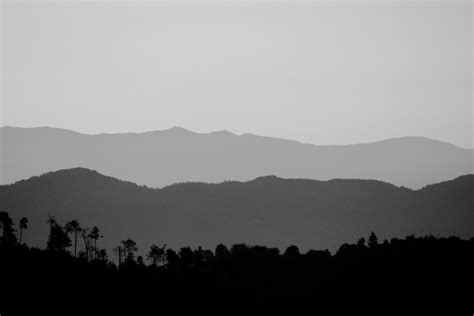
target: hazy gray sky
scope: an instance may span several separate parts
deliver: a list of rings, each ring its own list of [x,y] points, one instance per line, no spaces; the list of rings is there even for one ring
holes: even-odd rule
[[[236,133],[249,133],[294,139],[319,144],[340,144],[364,142],[402,136],[427,136],[466,147],[473,147],[473,5],[471,1],[440,1],[325,2],[319,1],[291,2],[202,2],[44,2],[2,1],[1,125],[62,127],[88,133],[142,131],[180,126],[199,132],[227,129]]]

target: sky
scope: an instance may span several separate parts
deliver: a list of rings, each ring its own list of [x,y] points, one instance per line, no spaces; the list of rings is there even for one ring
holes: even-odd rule
[[[449,142],[465,148],[473,148],[473,3],[469,1],[243,1],[66,1],[31,1],[9,0],[1,3],[1,100],[0,125],[25,127],[48,126],[64,128],[86,133],[142,132],[180,126],[198,133],[223,130],[292,139],[314,144],[351,144],[405,136],[423,136]]]

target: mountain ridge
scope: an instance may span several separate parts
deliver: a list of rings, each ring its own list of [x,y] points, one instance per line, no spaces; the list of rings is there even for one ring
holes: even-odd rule
[[[315,248],[332,249],[345,242],[354,241],[375,231],[380,238],[404,237],[411,234],[456,235],[472,238],[474,230],[474,174],[466,175],[417,190],[410,189],[375,180],[336,179],[325,181],[306,179],[284,179],[274,176],[264,176],[246,182],[230,181],[219,183],[208,183],[190,182],[171,185],[160,189],[155,189],[120,180],[85,168],[76,168],[51,172],[12,184],[0,186],[0,208],[9,212],[16,222],[24,215],[30,219],[29,229],[25,234],[25,241],[37,246],[44,246],[48,233],[47,217],[53,214],[61,224],[76,218],[84,227],[99,226],[105,238],[99,242],[109,250],[121,240],[132,236],[143,251],[152,243],[161,243],[176,247],[181,245],[214,247],[218,243],[232,244],[236,243],[261,244],[283,248],[296,243],[303,249]]]
[[[427,185],[419,189],[413,189],[402,186],[397,186],[388,182],[372,179],[352,179],[336,178],[327,180],[323,180],[299,178],[285,178],[274,175],[268,175],[260,176],[250,180],[245,181],[227,180],[215,183],[211,182],[188,181],[171,184],[161,188],[150,187],[137,184],[133,182],[116,178],[112,176],[103,174],[95,170],[83,167],[76,167],[47,172],[43,174],[20,180],[10,184],[0,185],[0,186],[12,186],[21,183],[40,178],[50,176],[61,174],[66,174],[97,175],[114,180],[131,184],[140,187],[144,187],[155,190],[162,190],[177,185],[188,184],[211,185],[218,185],[228,183],[239,183],[243,184],[245,183],[264,182],[268,179],[282,181],[303,181],[319,183],[326,183],[342,181],[345,182],[367,182],[376,183],[393,186],[393,187],[407,189],[411,191],[420,191],[427,188],[448,183],[450,183],[474,177],[474,174],[468,174],[459,176],[453,179]]]
[[[8,126],[0,126],[0,132],[2,129],[33,130],[46,130],[66,132],[84,136],[111,136],[134,135],[141,135],[167,133],[186,133],[192,135],[223,135],[241,137],[252,137],[294,142],[303,145],[309,145],[319,147],[329,147],[350,146],[367,145],[404,140],[420,140],[439,143],[452,146],[459,149],[470,150],[474,150],[474,148],[468,148],[453,144],[447,141],[443,141],[425,136],[408,136],[392,137],[373,141],[342,144],[319,144],[308,142],[304,142],[292,139],[260,135],[246,132],[247,133],[237,134],[227,130],[219,130],[207,132],[197,132],[178,126],[174,126],[168,129],[156,130],[151,130],[139,132],[114,132],[88,133],[80,132],[64,128],[59,128],[47,126],[29,127],[19,127],[6,125]]]
[[[301,143],[297,141],[246,134],[238,135],[225,131],[206,133],[196,133],[177,127],[168,130],[137,133],[91,135],[50,128],[8,128],[0,128],[0,183],[5,184],[50,171],[81,166],[121,179],[152,187],[163,187],[169,184],[190,181],[219,183],[226,180],[247,181],[266,174],[272,174],[285,178],[301,178],[325,180],[336,178],[348,178],[375,179],[416,189],[429,184],[451,179],[462,174],[473,173],[474,151],[463,149],[452,144],[421,137],[395,138],[371,143],[348,145],[318,145]]]

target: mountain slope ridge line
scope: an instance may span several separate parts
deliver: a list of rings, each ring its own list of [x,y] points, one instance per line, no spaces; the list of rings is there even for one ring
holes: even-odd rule
[[[23,129],[19,128],[1,128],[0,133],[0,184],[7,184],[51,171],[71,168],[79,166],[101,172],[117,178],[152,187],[161,187],[185,181],[218,183],[227,180],[248,181],[263,175],[274,175],[284,178],[299,178],[325,180],[337,178],[354,179],[374,179],[416,189],[473,172],[474,159],[472,150],[466,150],[447,143],[418,137],[407,137],[356,145],[319,146],[295,141],[244,134],[239,136],[223,131],[204,134],[198,134],[177,128],[164,131],[136,134],[84,135],[69,131],[50,128]]]
[[[456,145],[450,142],[424,136],[409,136],[391,137],[372,141],[337,144],[320,144],[309,142],[305,142],[294,139],[255,134],[247,132],[239,134],[226,130],[220,130],[205,132],[196,132],[179,126],[175,126],[167,129],[157,130],[149,130],[137,132],[109,132],[91,133],[79,132],[74,130],[47,126],[27,127],[22,127],[10,126],[0,126],[0,131],[3,129],[25,129],[23,130],[46,129],[67,132],[83,136],[112,136],[135,135],[137,136],[144,135],[174,132],[180,133],[178,132],[188,133],[191,135],[225,135],[239,137],[252,137],[272,139],[291,142],[295,142],[302,145],[309,145],[319,147],[357,146],[360,145],[368,145],[392,141],[403,140],[425,140],[450,145],[457,148],[467,150],[474,150],[474,148],[468,148]]]

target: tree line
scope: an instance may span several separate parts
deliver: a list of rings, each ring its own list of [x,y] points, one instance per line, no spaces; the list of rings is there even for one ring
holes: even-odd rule
[[[23,218],[15,225],[7,212],[0,212],[0,256],[1,288],[6,290],[0,305],[1,315],[24,314],[29,307],[41,310],[45,302],[52,302],[43,309],[50,314],[62,313],[65,309],[52,309],[51,306],[65,305],[69,309],[73,306],[88,313],[96,306],[120,310],[130,307],[152,314],[161,312],[158,306],[170,306],[177,310],[190,307],[196,310],[213,308],[223,311],[251,306],[280,307],[285,305],[310,307],[324,315],[345,313],[406,314],[407,310],[420,315],[434,314],[467,315],[474,313],[474,268],[474,238],[464,240],[454,236],[442,238],[432,236],[396,238],[380,241],[374,232],[354,243],[343,243],[335,253],[324,250],[312,250],[302,253],[296,245],[289,246],[282,252],[277,248],[239,244],[228,246],[219,243],[214,250],[184,247],[176,251],[164,245],[153,244],[147,251],[145,258],[139,255],[136,242],[130,238],[121,241],[113,250],[119,261],[111,261],[99,244],[103,236],[99,227],[83,228],[76,219],[61,225],[52,215],[47,219],[50,229],[46,249],[28,247],[24,241],[27,236],[28,220]],[[17,298],[27,299],[31,304],[17,304]]]

